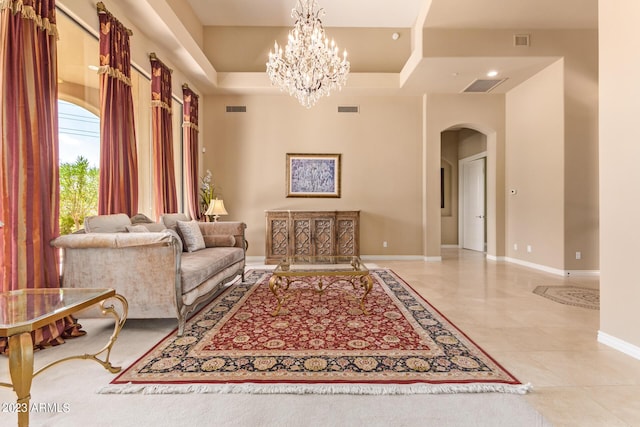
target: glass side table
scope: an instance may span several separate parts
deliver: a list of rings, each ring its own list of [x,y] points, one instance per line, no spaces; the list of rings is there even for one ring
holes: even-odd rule
[[[0,293],[0,336],[8,337],[9,365],[11,384],[0,382],[0,386],[13,388],[17,396],[15,409],[18,414],[18,426],[29,426],[30,392],[32,379],[41,372],[61,362],[73,359],[89,359],[98,362],[106,369],[113,373],[119,372],[121,368],[112,366],[109,360],[111,349],[126,320],[128,309],[128,304],[125,298],[111,289],[69,288],[27,289]],[[31,332],[41,327],[91,306],[99,302],[103,315],[110,314],[115,318],[114,330],[107,344],[98,353],[72,356],[55,361],[34,372],[33,344]],[[121,314],[112,305],[104,304],[111,299],[119,300],[121,307]],[[104,359],[98,358],[104,353]]]

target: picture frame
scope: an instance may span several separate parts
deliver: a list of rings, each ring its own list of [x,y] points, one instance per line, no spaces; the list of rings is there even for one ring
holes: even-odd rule
[[[320,154],[286,153],[286,197],[330,197],[337,198],[341,197],[341,154]]]

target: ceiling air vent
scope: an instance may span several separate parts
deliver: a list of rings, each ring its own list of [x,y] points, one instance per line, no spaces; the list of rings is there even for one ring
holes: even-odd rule
[[[528,34],[514,34],[514,46],[517,47],[529,47],[530,45],[530,35]]]
[[[338,113],[359,113],[359,106],[338,106]]]
[[[473,82],[466,88],[462,91],[465,93],[485,93],[489,92],[507,79],[478,79]]]
[[[245,113],[246,111],[246,106],[226,106],[226,112],[229,113]]]

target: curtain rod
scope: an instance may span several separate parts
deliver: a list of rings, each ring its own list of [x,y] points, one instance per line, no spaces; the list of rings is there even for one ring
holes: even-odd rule
[[[129,36],[133,36],[133,31],[128,28],[125,27],[114,15],[109,12],[103,2],[99,1],[96,5],[97,10],[98,14],[106,14],[114,19],[123,25]]]
[[[163,65],[164,67],[168,69],[170,73],[173,73],[173,69],[169,68],[163,61],[158,58],[155,52],[151,52],[149,55],[150,60],[152,61],[156,61]]]

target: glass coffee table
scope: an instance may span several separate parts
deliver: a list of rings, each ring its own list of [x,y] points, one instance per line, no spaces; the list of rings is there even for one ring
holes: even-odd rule
[[[269,288],[277,300],[277,306],[272,315],[277,316],[287,298],[287,292],[291,283],[301,281],[305,277],[318,277],[319,279],[314,285],[316,292],[323,292],[329,285],[341,281],[351,282],[354,290],[362,287],[362,295],[359,300],[360,308],[364,314],[368,314],[365,305],[365,300],[373,286],[373,281],[367,268],[357,256],[295,256],[284,258],[276,267],[269,281]]]
[[[113,373],[119,372],[121,368],[112,366],[109,358],[112,347],[126,320],[128,308],[127,300],[112,289],[70,288],[45,288],[41,289],[25,289],[0,293],[0,336],[8,337],[9,369],[12,384],[0,383],[0,386],[13,388],[18,398],[11,412],[18,413],[18,426],[29,426],[30,394],[32,379],[41,372],[61,362],[73,359],[89,359],[98,362],[106,369]],[[51,363],[34,372],[33,344],[31,332],[67,316],[89,307],[99,303],[103,314],[112,314],[116,320],[114,330],[107,344],[97,353],[66,357]],[[104,304],[112,298],[121,302],[121,313],[118,313],[112,304]],[[103,360],[97,356],[106,353]]]

